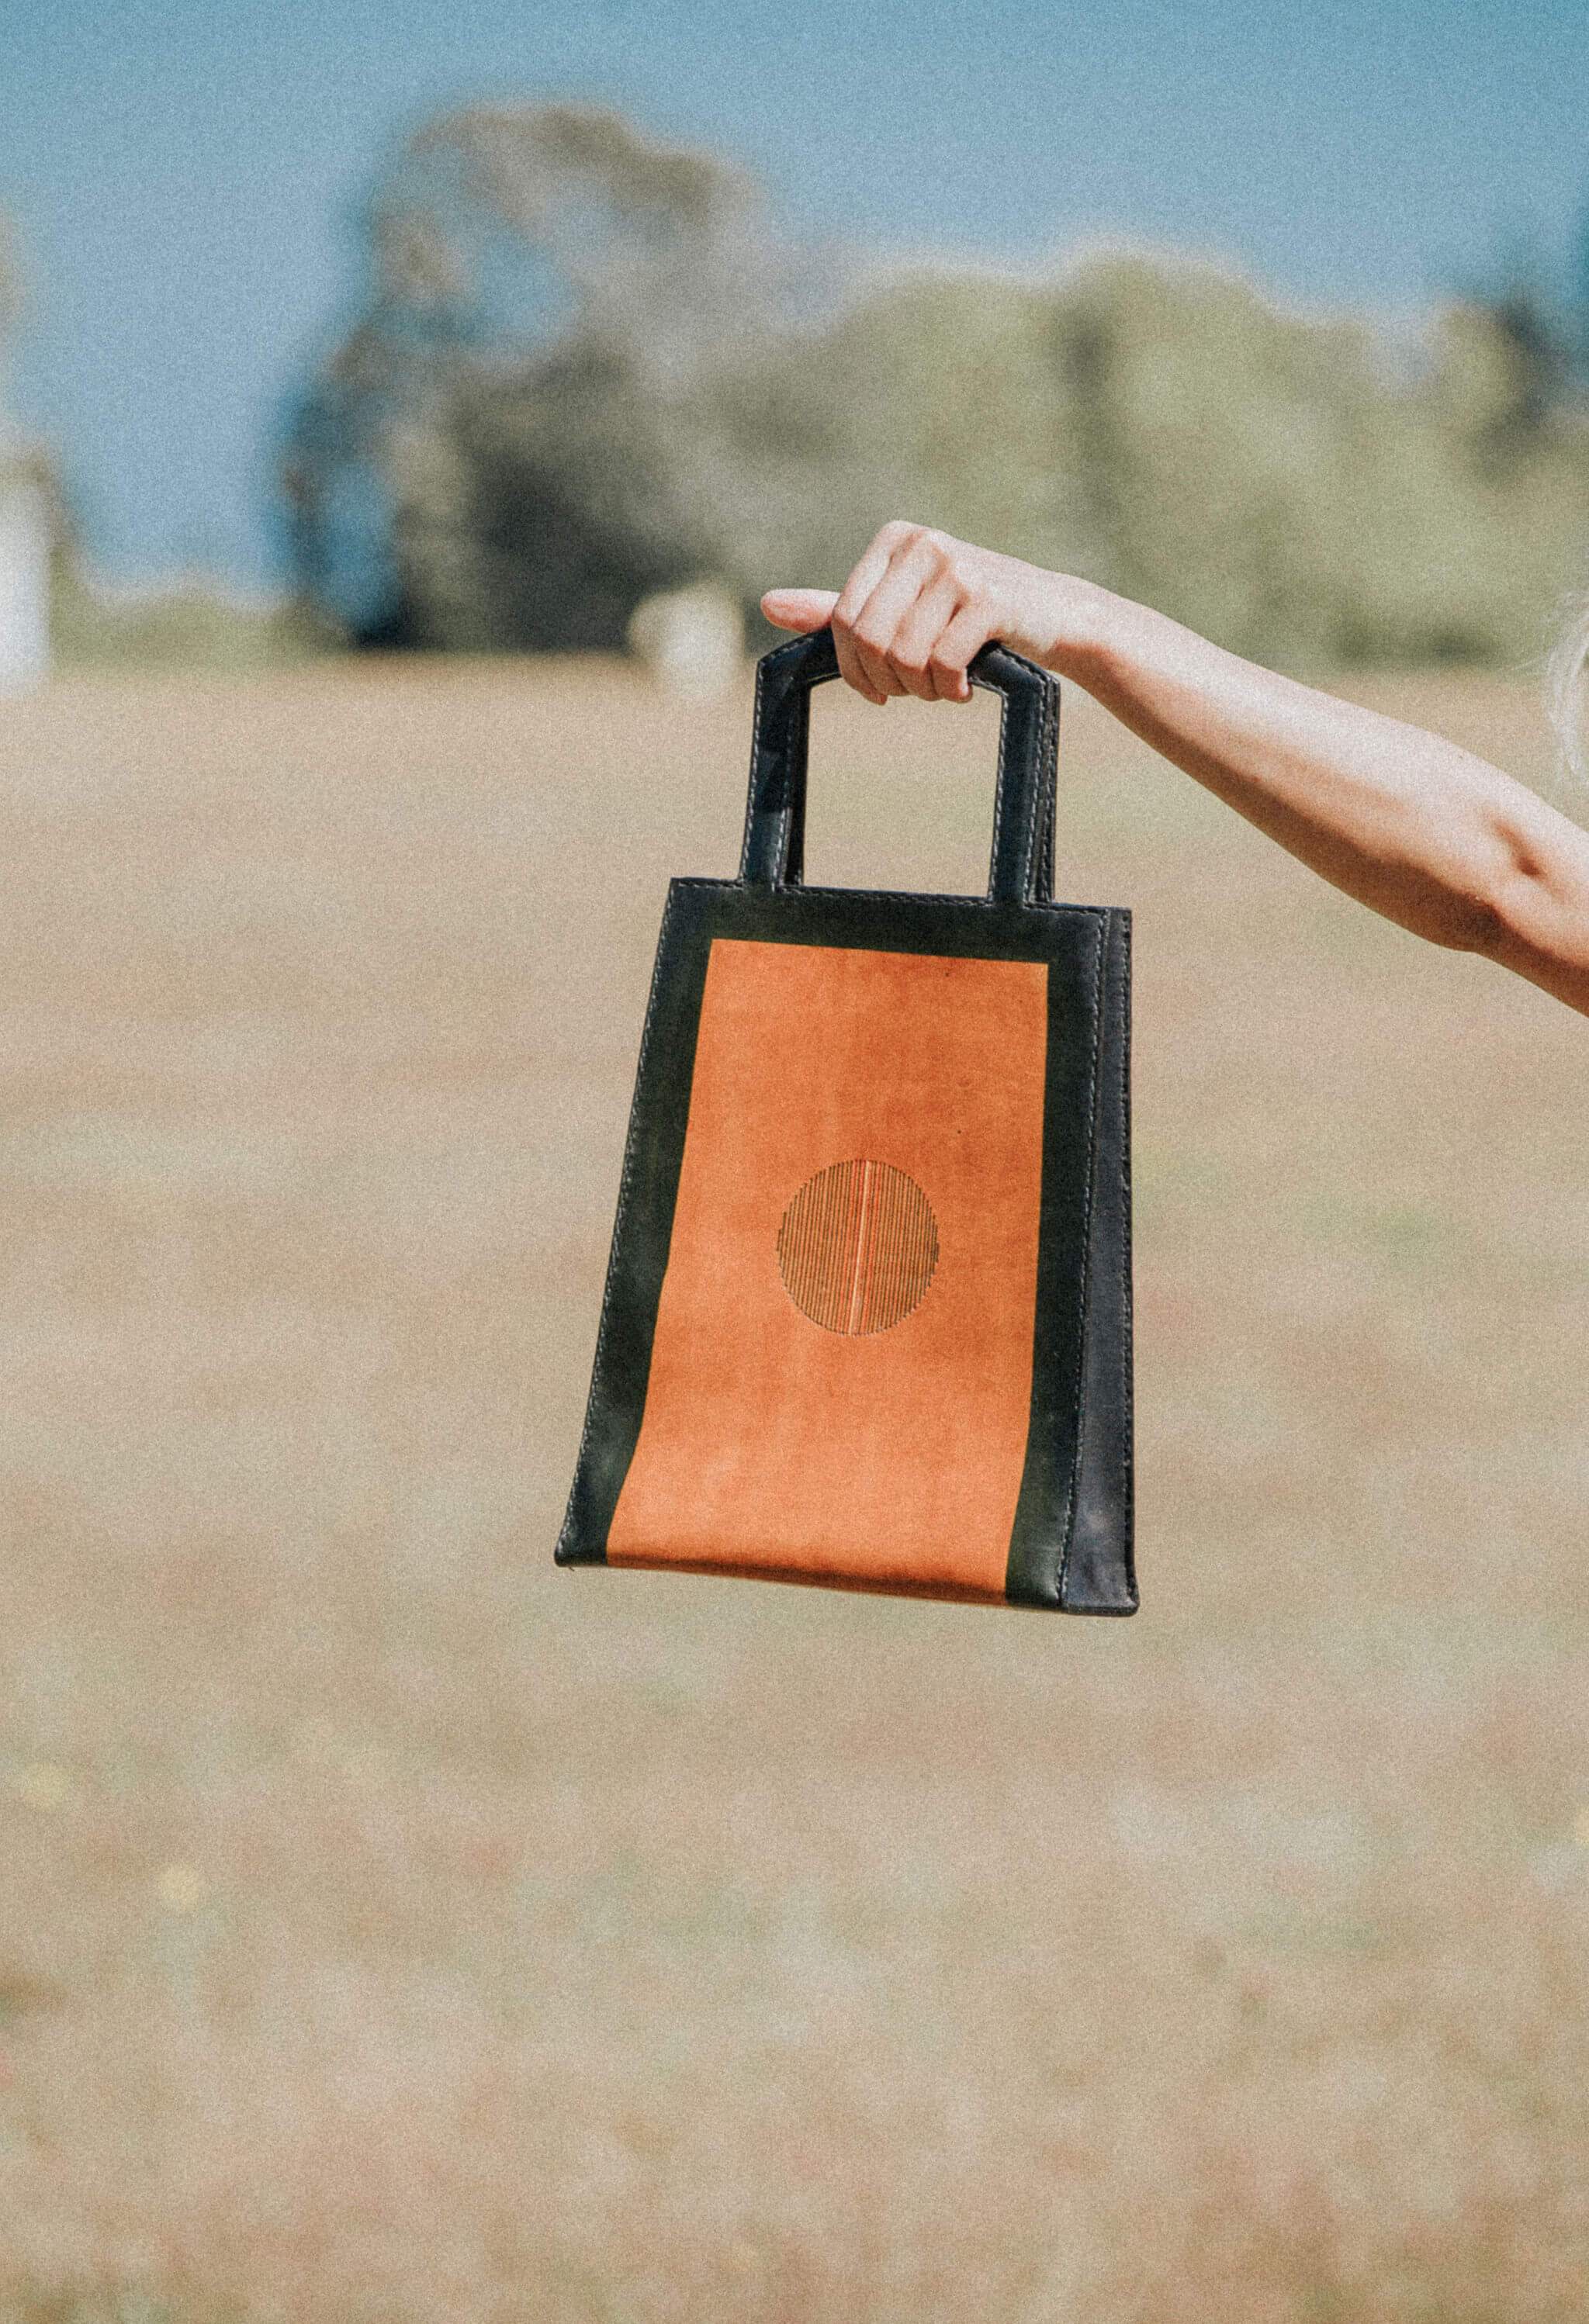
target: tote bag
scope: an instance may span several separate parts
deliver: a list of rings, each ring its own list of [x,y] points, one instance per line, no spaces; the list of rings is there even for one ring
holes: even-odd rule
[[[968,674],[1003,698],[986,899],[807,887],[801,881],[810,689],[838,673],[827,631],[775,649],[759,663],[743,865],[737,880],[676,879],[670,889],[644,1028],[587,1411],[558,1563],[668,1569],[1097,1614],[1134,1612],[1129,1157],[1129,912],[1051,900],[1058,687],[1042,670],[1000,645],[984,647]]]

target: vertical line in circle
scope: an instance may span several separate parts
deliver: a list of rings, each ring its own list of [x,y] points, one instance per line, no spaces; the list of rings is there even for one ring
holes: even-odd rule
[[[855,1177],[850,1165],[836,1166],[836,1203],[829,1253],[828,1296],[826,1319],[829,1329],[842,1333],[850,1258]]]
[[[861,1333],[866,1329],[870,1307],[877,1227],[883,1191],[876,1166],[869,1163],[864,1166],[865,1174],[866,1206],[863,1220],[856,1261],[856,1283],[859,1294],[859,1304],[854,1324],[855,1332]]]
[[[897,1185],[898,1209],[889,1301],[889,1322],[897,1321],[906,1310],[909,1295],[910,1237],[915,1215],[912,1193],[908,1184],[901,1182]]]
[[[917,1254],[921,1207],[919,1200],[913,1194],[911,1199],[907,1240],[902,1257],[901,1312],[907,1312],[915,1304],[918,1295],[917,1286],[919,1279]]]
[[[862,1332],[869,1332],[874,1327],[882,1286],[882,1274],[886,1254],[886,1239],[892,1188],[888,1166],[875,1166],[872,1222],[866,1261],[864,1292],[860,1325]]]
[[[894,1181],[894,1199],[888,1298],[888,1316],[891,1323],[898,1318],[901,1312],[901,1288],[904,1238],[908,1232],[910,1214],[909,1189],[901,1178]]]
[[[827,1206],[829,1189],[825,1178],[819,1177],[811,1183],[812,1198],[806,1226],[808,1243],[804,1268],[802,1305],[808,1313],[819,1319],[822,1307],[822,1268],[827,1228]]]
[[[885,1328],[894,1319],[895,1306],[894,1281],[901,1206],[901,1184],[898,1173],[888,1167],[884,1172],[879,1218],[878,1253],[873,1271],[873,1296],[869,1302],[868,1326],[873,1329]]]
[[[777,1264],[786,1290],[801,1312],[824,1328],[845,1337],[890,1330],[915,1309],[932,1282],[940,1257],[939,1230],[930,1204],[915,1180],[892,1164],[859,1157],[831,1165],[812,1176],[793,1194],[780,1223],[775,1241]]]
[[[849,1181],[847,1172],[840,1166],[830,1176],[827,1227],[824,1240],[821,1291],[821,1316],[827,1328],[837,1329],[838,1303],[842,1296],[842,1274],[847,1227]]]
[[[887,1240],[892,1197],[892,1174],[887,1166],[875,1166],[873,1216],[867,1256],[865,1292],[861,1327],[867,1332],[874,1327],[886,1264]]]
[[[849,1176],[844,1167],[836,1165],[828,1176],[827,1209],[823,1241],[819,1298],[820,1321],[829,1330],[838,1330],[838,1304],[842,1295],[842,1277],[848,1211]]]
[[[865,1246],[870,1213],[873,1165],[867,1161],[862,1163],[848,1309],[847,1331],[853,1334],[859,1329],[863,1293]]]
[[[903,1310],[901,1295],[906,1242],[911,1214],[911,1194],[907,1181],[897,1177],[894,1182],[895,1209],[891,1268],[888,1320],[890,1323],[898,1320]]]

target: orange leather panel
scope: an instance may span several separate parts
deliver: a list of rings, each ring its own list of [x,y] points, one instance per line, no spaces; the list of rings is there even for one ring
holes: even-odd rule
[[[640,1437],[607,1538],[610,1563],[701,1568],[1001,1598],[1030,1422],[1047,1035],[1046,965],[716,939],[707,966],[679,1186]],[[794,1231],[855,1289],[848,1304],[829,1292],[810,1300],[828,1326],[798,1306],[781,1271]],[[921,1191],[937,1233],[928,1286],[901,1320],[877,1329],[867,1320],[901,1306],[875,1290],[923,1269],[921,1204],[896,1186],[901,1172]],[[863,1160],[887,1167],[869,1174],[834,1169]]]

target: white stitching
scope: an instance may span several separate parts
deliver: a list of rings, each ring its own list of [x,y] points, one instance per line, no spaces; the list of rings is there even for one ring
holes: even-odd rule
[[[741,878],[745,879],[749,874],[760,787],[760,760],[762,739],[762,715],[765,675],[768,658],[763,657],[757,661],[753,706],[751,761],[741,862]]]
[[[1133,1607],[1140,1602],[1134,1563],[1134,1491],[1133,1462],[1134,1407],[1132,1360],[1131,1254],[1130,994],[1131,922],[1128,913],[1118,920],[1121,985],[1121,1102],[1122,1114],[1120,1164],[1122,1231],[1117,1255],[1120,1292],[1120,1388],[1122,1418],[1121,1440],[1120,1501],[1127,1530],[1124,1563],[1127,1586]]]
[[[1019,902],[1035,902],[1037,829],[1039,802],[1045,791],[1048,734],[1058,697],[1058,686],[1040,667],[1001,643],[996,651],[1036,680],[1039,689],[1035,744],[1036,768],[1029,802],[1024,862],[1017,864]],[[996,884],[998,845],[1006,783],[1007,744],[1012,697],[1008,689],[997,686],[991,677],[973,678],[973,684],[998,693],[1001,698],[1001,727],[995,785],[993,851],[990,885]]]
[[[1038,665],[995,641],[996,652],[1034,679],[1039,688],[1035,752],[1037,762],[1029,797],[1024,855],[1017,865],[1018,903],[1037,901],[1037,837],[1040,806],[1045,794],[1049,738],[1055,728],[1058,685]],[[765,684],[768,669],[776,664],[781,679],[785,665],[806,650],[805,640],[797,640],[757,659],[750,780],[741,862],[742,883],[760,887],[768,883],[748,878],[752,837],[762,788]],[[996,770],[990,887],[996,884],[999,839],[1007,783],[1011,692],[988,677],[972,678],[972,684],[1000,695],[1001,716]],[[789,837],[795,808],[795,785],[786,780],[786,803],[778,815],[771,884],[774,889],[796,887],[807,893],[803,881],[789,877]],[[795,680],[806,695],[803,714],[808,721],[810,696],[819,680],[814,677]]]
[[[817,899],[850,900],[910,905],[919,903],[953,906],[985,911],[1040,912],[1101,918],[1113,908],[1040,899],[1020,904],[975,894],[895,890],[882,890],[840,887],[812,887],[801,883],[797,890],[778,891],[781,899],[792,895]],[[769,891],[738,879],[725,879],[699,875],[682,875],[672,883],[683,888],[732,890],[753,896],[765,896]]]
[[[1012,908],[986,898],[882,890],[803,889],[799,892],[815,899],[849,898],[870,902],[928,902],[982,910],[1020,908],[1100,923],[1091,1000],[1092,1035],[1086,1110],[1093,1121],[1082,1236],[1084,1260],[1078,1300],[1078,1353],[1072,1423],[1076,1454],[1069,1476],[1057,1584],[1058,1604],[1063,1609],[1074,1528],[1084,1398],[1087,1274],[1085,1259],[1090,1240],[1096,1140],[1095,1116],[1097,1067],[1102,1029],[1101,991],[1107,908],[1042,901]],[[679,890],[744,890],[744,882],[686,876],[671,880],[663,914],[640,1047],[611,1247],[592,1366],[592,1378],[567,1511],[555,1546],[559,1553],[571,1544],[577,1499],[595,1425],[596,1407],[606,1391],[605,1353],[619,1267],[623,1227],[632,1197],[639,1148],[639,1103],[661,994],[670,928]],[[1129,1410],[1129,1374],[1123,1388]],[[1129,1453],[1122,1475],[1129,1475]],[[1126,1152],[1122,1147],[1122,1185]]]
[[[1087,1114],[1089,1124],[1088,1166],[1082,1225],[1080,1285],[1077,1305],[1077,1358],[1072,1425],[1073,1455],[1068,1480],[1057,1582],[1058,1603],[1063,1609],[1073,1543],[1085,1411],[1086,1360],[1091,1228],[1097,1154],[1097,1084],[1102,1030],[1102,994],[1106,931],[1100,926],[1091,1002],[1093,1036],[1088,1072]]]
[[[1007,744],[1012,700],[1006,690],[992,687],[991,681],[980,680],[974,683],[987,684],[990,689],[999,693],[1001,706],[999,742],[996,764],[995,792],[989,882],[990,893],[997,886],[999,871],[999,844],[1004,824],[1004,804],[1007,768]]]

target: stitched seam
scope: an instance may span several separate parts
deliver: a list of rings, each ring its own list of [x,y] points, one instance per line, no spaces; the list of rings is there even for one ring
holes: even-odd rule
[[[1120,1095],[1122,1120],[1120,1161],[1120,1176],[1122,1231],[1117,1257],[1120,1294],[1120,1396],[1122,1418],[1120,1471],[1120,1504],[1125,1526],[1125,1577],[1132,1604],[1139,1602],[1134,1563],[1134,1502],[1132,1451],[1134,1433],[1132,1368],[1131,1357],[1131,1244],[1130,1001],[1131,922],[1128,917],[1119,923],[1122,997]]]
[[[801,638],[757,659],[753,718],[753,740],[750,789],[747,801],[745,845],[742,854],[741,880],[746,876],[751,835],[764,787],[765,736],[763,719],[766,678],[770,666],[777,664],[781,677],[783,668],[806,653],[808,643]],[[785,884],[788,833],[793,812],[793,793],[790,788],[785,807],[779,812],[770,885],[773,890]]]
[[[1041,761],[1046,771],[1051,770],[1051,781],[1046,784],[1047,811],[1042,819],[1038,838],[1039,860],[1035,868],[1033,900],[1052,899],[1055,874],[1054,862],[1058,783],[1058,728],[1059,714],[1060,691],[1057,682],[1051,683],[1046,695],[1046,714],[1049,722],[1049,744]]]
[[[786,733],[782,765],[785,792],[785,804],[779,815],[776,852],[773,871],[773,883],[779,886],[789,886],[789,840],[794,808],[794,788],[791,763],[792,753],[788,746],[790,739]],[[790,724],[799,717],[799,712],[794,706],[794,690],[791,687],[787,696],[786,717]]]
[[[1049,741],[1053,730],[1058,689],[1052,678],[1036,664],[1001,644],[998,654],[1037,683],[1039,693],[1036,745],[1037,765],[1029,799],[1023,862],[1018,867],[1020,893],[1015,901],[1034,901],[1037,834],[1039,807],[1045,793]],[[756,669],[751,774],[741,863],[741,882],[749,882],[749,860],[758,804],[763,788],[765,679],[769,666],[795,660],[805,653],[808,642],[802,638],[758,659]],[[1001,719],[995,783],[993,867],[996,871],[1007,777],[1011,693],[986,678],[972,681],[1001,695]],[[793,785],[786,785],[786,804],[778,815],[771,885],[775,888],[804,885],[787,877],[789,836],[794,812]],[[809,694],[818,680],[796,678]]]
[[[996,765],[993,830],[990,866],[990,890],[996,884],[999,868],[999,846],[1003,826],[1007,764],[1007,744],[1011,709],[1011,701],[1008,693],[1000,690],[1000,731]]]
[[[1039,667],[1005,647],[1003,650],[1017,667],[1026,670],[1035,678],[1039,690],[1035,752],[1036,766],[1030,807],[1025,872],[1022,882],[1022,901],[1035,902],[1037,835],[1039,804],[1046,791],[1052,717],[1058,702],[1058,687]]]
[[[1042,788],[1042,746],[1044,735],[1044,706],[1039,696],[1034,725],[1033,757],[1035,761],[1029,787],[1025,835],[1019,872],[1019,900],[1028,904],[1034,899],[1034,854],[1038,799]]]
[[[1048,789],[1048,721],[1056,688],[1046,685],[1039,696],[1039,744],[1036,748],[1036,769],[1031,779],[1031,829],[1027,834],[1027,884],[1022,891],[1022,901],[1034,905],[1039,892],[1039,826]]]
[[[1050,775],[1050,788],[1048,792],[1048,816],[1040,843],[1049,862],[1039,864],[1039,895],[1055,893],[1055,825],[1059,822],[1059,684],[1056,680],[1048,697],[1048,758],[1042,761]]]
[[[1039,833],[1040,802],[1047,794],[1050,746],[1053,740],[1051,724],[1052,711],[1058,690],[1051,682],[1044,682],[1039,701],[1037,742],[1037,767],[1032,788],[1031,820],[1028,842],[1028,866],[1023,898],[1029,903],[1036,900],[1041,884]]]
[[[750,772],[741,862],[741,879],[748,881],[757,807],[761,788],[761,766],[763,730],[762,722],[766,657],[757,661],[753,716],[753,734]]]
[[[798,890],[779,891],[815,900],[853,900],[881,903],[949,905],[984,911],[1035,911],[1101,919],[1111,908],[1042,899],[1019,905],[984,896],[899,890],[880,890],[854,888],[811,887],[801,883]],[[753,894],[767,893],[752,883],[700,875],[682,875],[672,883],[682,888],[721,890],[735,887]]]
[[[575,1501],[583,1478],[600,1394],[605,1386],[605,1356],[620,1263],[623,1227],[632,1195],[639,1149],[640,1094],[645,1084],[645,1069],[662,982],[662,970],[675,901],[673,883],[665,904],[637,1064],[634,1095],[625,1144],[609,1261],[593,1360],[591,1387],[576,1461],[574,1483],[557,1545],[559,1550],[568,1542],[574,1521]]]
[[[1028,805],[1024,862],[1018,866],[1019,902],[1035,902],[1036,837],[1039,804],[1046,791],[1047,745],[1058,697],[1058,685],[1038,665],[1001,644],[998,654],[1035,680],[1039,691],[1035,743],[1036,769]],[[993,870],[996,875],[1006,781],[1008,735],[1012,699],[1009,690],[996,687],[990,678],[974,678],[972,682],[1001,695],[1001,722],[995,786]]]
[[[1085,1409],[1092,1222],[1097,1157],[1097,1091],[1102,1028],[1102,993],[1106,933],[1100,927],[1091,1001],[1092,1037],[1087,1099],[1089,1145],[1081,1244],[1083,1258],[1077,1306],[1077,1356],[1072,1421],[1073,1456],[1068,1480],[1057,1586],[1058,1606],[1065,1607],[1074,1534]]]

